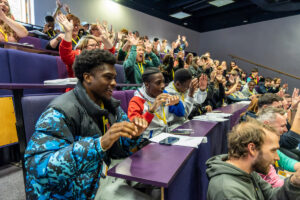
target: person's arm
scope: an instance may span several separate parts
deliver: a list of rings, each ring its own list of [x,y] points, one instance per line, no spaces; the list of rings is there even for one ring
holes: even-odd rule
[[[57,15],[61,13],[61,9],[63,6],[63,4],[59,1],[61,0],[56,0],[56,8],[52,16],[53,16],[54,20],[56,20],[56,17],[59,16]]]
[[[64,34],[60,34],[56,36],[56,37],[49,41],[48,45],[50,46],[47,48],[52,49],[57,49],[57,47],[61,41],[62,39],[63,37],[64,39]]]
[[[139,117],[144,119],[150,124],[154,116],[153,112],[150,112],[148,111],[143,114],[145,100],[139,97],[135,96],[130,100],[128,107],[128,117],[131,121],[132,120],[136,117]]]
[[[155,53],[152,52],[152,45],[153,44],[149,43],[147,44],[146,45],[146,53],[150,56],[151,60],[146,60],[146,64],[147,62],[146,66],[149,67],[158,67],[160,65],[160,61],[158,57],[157,57]]]
[[[53,186],[57,187],[60,181],[63,182],[67,179],[73,179],[80,174],[88,172],[93,168],[96,169],[102,165],[102,161],[105,155],[105,153],[101,145],[101,137],[82,137],[76,141],[71,131],[68,127],[69,122],[63,114],[52,108],[50,108],[44,112],[38,121],[36,126],[36,130],[27,146],[24,158],[25,158],[25,167],[29,176],[33,176],[35,180],[42,183],[46,182],[49,187]]]
[[[136,54],[137,56],[136,47],[137,49],[136,45],[132,45],[131,48],[128,58],[124,61],[123,65],[125,69],[130,68],[132,68],[133,69],[136,62]]]
[[[278,162],[279,166],[285,170],[292,172],[295,172],[297,170],[300,163],[300,162],[293,159],[289,157],[283,153],[279,150],[277,150],[277,153],[280,159]],[[296,166],[296,170],[295,168]]]
[[[27,36],[28,34],[28,32],[26,28],[17,22],[13,19],[12,19],[5,15],[5,14],[0,7],[0,20],[1,20],[11,28],[16,34],[19,38],[22,38]]]
[[[179,103],[174,105],[168,106],[169,108],[169,112],[174,114],[179,117],[181,117],[185,116],[185,109],[183,104],[180,100]],[[164,92],[166,94],[168,93],[165,89]]]

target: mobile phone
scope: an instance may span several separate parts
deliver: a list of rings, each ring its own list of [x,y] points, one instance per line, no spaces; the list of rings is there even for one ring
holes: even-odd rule
[[[178,139],[180,138],[174,137],[168,137],[164,139],[160,141],[159,140],[159,144],[167,145],[171,145],[180,140]]]

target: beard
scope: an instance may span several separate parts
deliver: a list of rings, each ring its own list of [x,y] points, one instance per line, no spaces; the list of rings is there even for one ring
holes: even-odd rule
[[[261,150],[259,153],[259,154],[252,167],[254,169],[252,170],[262,174],[266,175],[268,174],[270,169],[270,164],[272,163],[268,163],[263,157],[263,154]]]

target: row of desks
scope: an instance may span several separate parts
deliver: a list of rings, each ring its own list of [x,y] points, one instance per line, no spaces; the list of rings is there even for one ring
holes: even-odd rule
[[[206,199],[206,193],[208,186],[208,179],[205,172],[206,168],[205,162],[212,156],[228,152],[227,151],[227,133],[238,121],[240,114],[246,110],[248,104],[233,104],[217,109],[223,112],[232,114],[228,121],[222,122],[208,122],[192,120],[187,122],[178,128],[183,129],[192,129],[195,131],[190,135],[194,137],[207,136],[207,143],[201,143],[197,149],[189,147],[177,146],[166,146],[155,143],[151,143],[142,149],[115,166],[108,171],[108,175],[111,176],[141,183],[148,184],[162,188],[164,199],[170,199],[174,200],[179,199]]]

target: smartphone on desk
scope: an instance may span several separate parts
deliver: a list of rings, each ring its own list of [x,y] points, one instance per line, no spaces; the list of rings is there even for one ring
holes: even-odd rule
[[[160,141],[159,140],[159,144],[166,145],[171,145],[180,140],[178,139],[180,138],[174,137],[168,137],[164,139]]]

